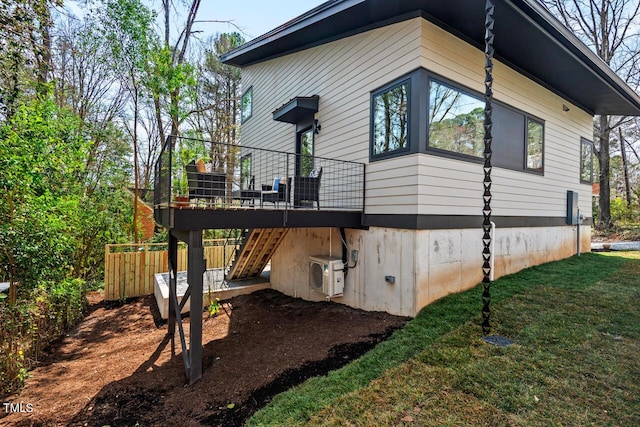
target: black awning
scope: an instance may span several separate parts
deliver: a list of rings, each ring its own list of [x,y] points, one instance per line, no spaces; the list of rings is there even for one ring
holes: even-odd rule
[[[318,112],[319,96],[316,95],[308,97],[296,97],[277,109],[273,113],[273,119],[277,121],[295,124],[309,118],[313,118],[314,113]]]

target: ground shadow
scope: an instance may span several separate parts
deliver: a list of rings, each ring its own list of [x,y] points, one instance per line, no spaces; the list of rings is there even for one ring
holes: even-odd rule
[[[290,388],[313,376],[324,375],[359,357],[404,324],[407,319],[386,314],[360,311],[339,304],[322,302],[317,303],[291,298],[272,290],[265,290],[231,299],[218,319],[209,319],[204,321],[203,378],[193,386],[185,386],[185,373],[178,342],[175,355],[163,363],[157,363],[163,354],[170,351],[170,338],[165,336],[147,360],[139,366],[131,376],[104,386],[71,421],[70,425],[109,425],[113,426],[146,425],[242,425],[253,413],[271,400],[274,395]],[[221,335],[219,326],[224,323],[226,327]]]

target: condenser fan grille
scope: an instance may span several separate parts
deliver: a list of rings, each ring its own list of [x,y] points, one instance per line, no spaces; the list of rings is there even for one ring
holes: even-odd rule
[[[311,286],[315,289],[322,290],[323,280],[323,269],[322,265],[316,263],[312,263],[310,271],[310,281]]]

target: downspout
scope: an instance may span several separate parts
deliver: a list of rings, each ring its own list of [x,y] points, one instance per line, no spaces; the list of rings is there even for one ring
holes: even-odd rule
[[[491,203],[491,179],[492,165],[491,161],[492,153],[492,108],[493,94],[492,90],[493,78],[494,32],[494,15],[495,7],[492,0],[486,0],[485,7],[485,89],[484,128],[484,163],[483,167],[484,175],[483,183],[484,187],[483,200],[484,204],[483,211],[483,263],[482,268],[483,272],[482,317],[482,331],[485,336],[490,334],[490,290],[492,279],[493,265],[492,248],[492,225],[491,216],[492,212]]]
[[[490,280],[493,282],[495,278],[495,255],[494,257],[495,251],[495,243],[496,225],[494,221],[491,221],[491,265],[491,269]]]
[[[577,212],[577,256],[580,256],[581,254],[580,234],[581,219],[580,210],[578,207]]]

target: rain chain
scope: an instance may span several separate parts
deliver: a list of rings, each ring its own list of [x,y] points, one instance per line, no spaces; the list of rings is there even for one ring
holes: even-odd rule
[[[492,106],[493,94],[492,90],[493,78],[494,32],[494,15],[495,7],[492,0],[486,0],[485,9],[485,99],[484,122],[484,178],[483,182],[484,188],[483,199],[484,203],[483,214],[483,267],[482,322],[482,331],[485,336],[490,334],[490,304],[491,296],[490,292],[491,282],[491,212],[491,202],[492,196],[491,192],[492,150]]]

